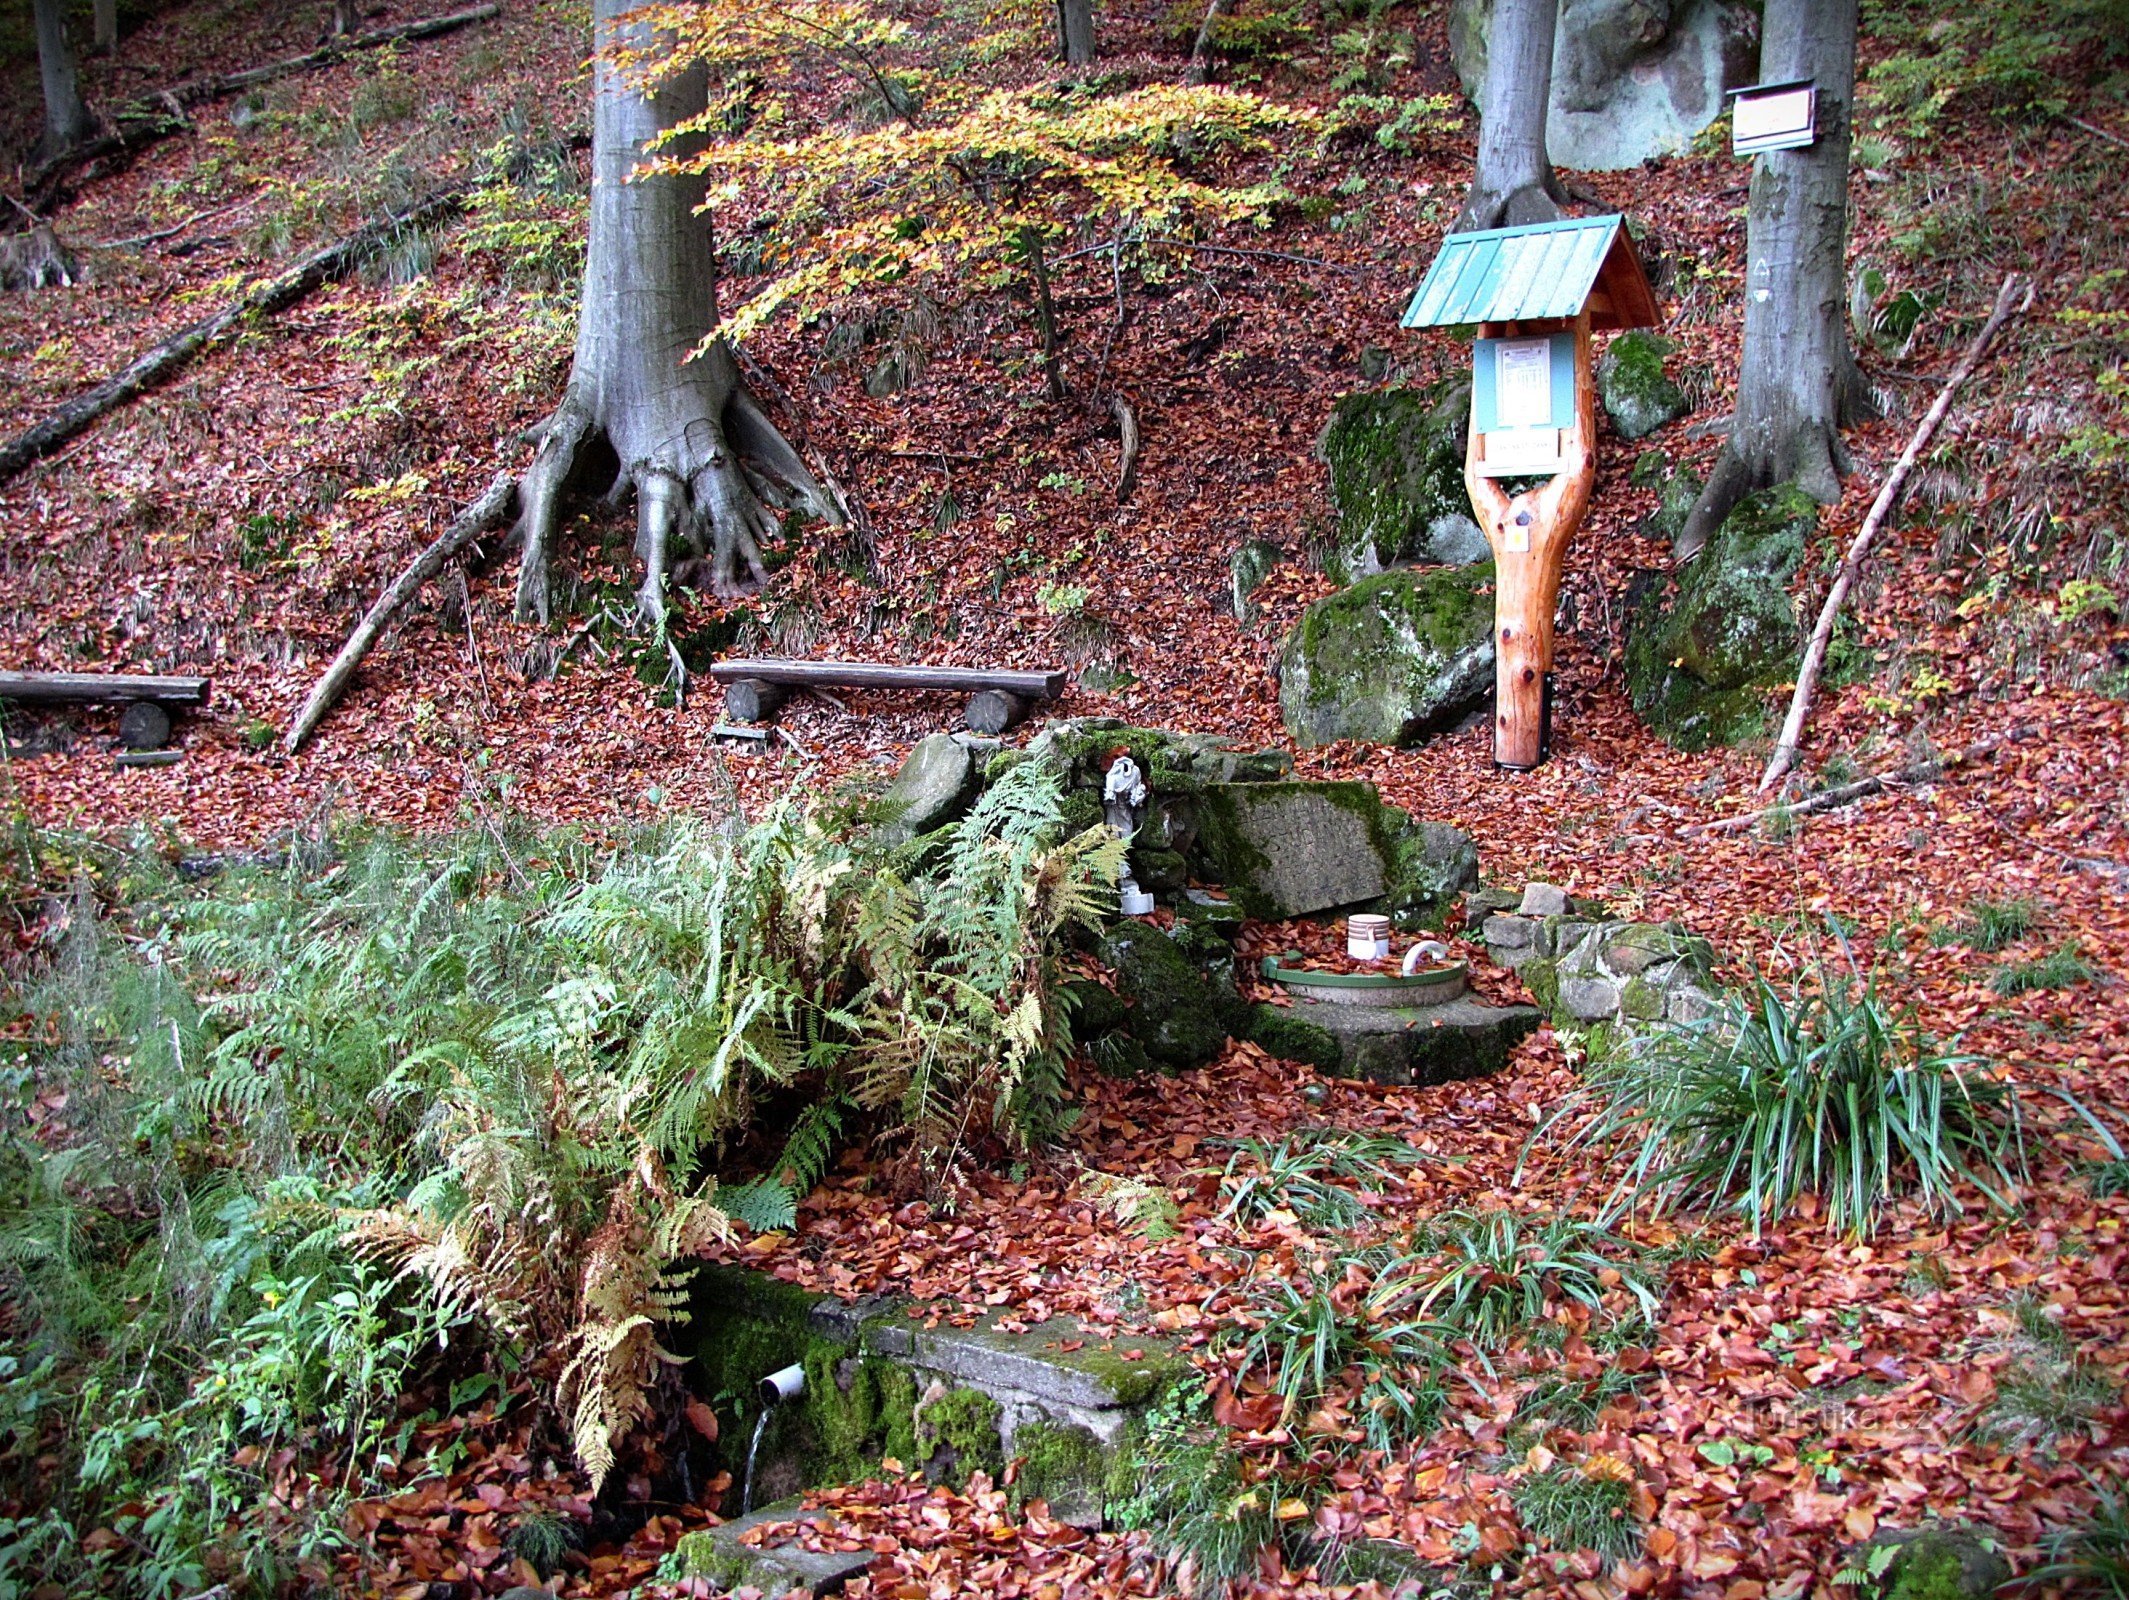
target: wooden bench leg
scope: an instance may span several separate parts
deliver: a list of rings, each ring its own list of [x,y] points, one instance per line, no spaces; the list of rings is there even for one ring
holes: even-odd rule
[[[1000,690],[982,690],[969,700],[964,719],[967,727],[977,733],[987,735],[1002,734],[1019,724],[1029,714],[1030,704],[1025,698]]]
[[[732,722],[746,724],[771,722],[788,697],[788,689],[760,679],[742,679],[727,685],[725,702],[727,718]]]

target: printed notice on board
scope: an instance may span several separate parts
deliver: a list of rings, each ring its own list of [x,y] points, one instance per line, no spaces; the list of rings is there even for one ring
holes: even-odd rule
[[[1500,428],[1542,427],[1553,422],[1550,339],[1507,340],[1496,343],[1496,421]]]

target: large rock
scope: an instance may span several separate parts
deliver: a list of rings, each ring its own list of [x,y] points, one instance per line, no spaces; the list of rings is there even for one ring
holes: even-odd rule
[[[1395,1086],[1429,1085],[1490,1075],[1505,1066],[1515,1045],[1543,1021],[1537,1008],[1525,1006],[1498,1007],[1464,996],[1441,1005],[1406,1009],[1317,1003],[1295,1005],[1303,1025],[1314,1025],[1336,1042],[1340,1060],[1327,1074]]]
[[[1477,882],[1478,858],[1469,836],[1450,825],[1416,821],[1397,808],[1385,805],[1372,785],[1360,782],[1297,782],[1209,785],[1197,796],[1195,853],[1206,875],[1222,883],[1234,903],[1250,916],[1274,920],[1358,905],[1378,906],[1407,927],[1437,922],[1459,892]]]
[[[1675,595],[1645,592],[1632,610],[1626,650],[1626,682],[1636,711],[1653,730],[1678,749],[1695,752],[1758,735],[1766,730],[1767,691],[1794,680],[1800,657],[1800,627],[1789,589],[1816,523],[1819,507],[1791,485],[1748,496],[1727,518],[1705,548],[1679,575]]]
[[[1494,676],[1492,565],[1484,563],[1466,567],[1394,571],[1371,578],[1315,603],[1303,615],[1282,651],[1280,701],[1285,726],[1298,744],[1308,748],[1344,739],[1401,746],[1453,725],[1485,701]]]
[[[1739,0],[1563,0],[1557,27],[1546,144],[1555,166],[1586,170],[1624,170],[1656,157],[1684,152],[1722,110],[1724,89],[1756,81],[1758,9]],[[1449,25],[1452,56],[1466,93],[1476,101],[1483,83],[1493,0],[1452,0]]]
[[[1960,1524],[1931,1523],[1915,1529],[1880,1531],[1855,1557],[1851,1564],[1878,1575],[1876,1593],[1886,1600],[1989,1600],[2012,1579],[2012,1571],[1995,1540],[1984,1530]],[[1889,1558],[1878,1553],[1891,1550]]]
[[[1328,467],[1338,530],[1323,565],[1335,582],[1348,583],[1405,563],[1464,565],[1488,557],[1486,541],[1471,516],[1462,477],[1471,393],[1469,379],[1455,378],[1425,389],[1393,389],[1349,394],[1339,401],[1318,445]]]
[[[1596,379],[1601,401],[1617,432],[1627,440],[1639,439],[1683,415],[1691,408],[1683,392],[1665,371],[1665,358],[1675,350],[1673,342],[1643,330],[1631,330],[1614,337],[1597,366]]]
[[[892,838],[903,842],[956,820],[967,810],[980,786],[984,750],[958,735],[936,734],[919,740],[879,802],[888,819],[884,831]]]

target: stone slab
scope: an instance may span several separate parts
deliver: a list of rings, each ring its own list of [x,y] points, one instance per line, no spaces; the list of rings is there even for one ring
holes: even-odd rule
[[[1543,1016],[1534,1006],[1495,1007],[1467,997],[1441,1005],[1407,1010],[1347,1007],[1322,1003],[1296,1003],[1291,1013],[1326,1029],[1339,1041],[1342,1075],[1386,1085],[1426,1085],[1486,1076],[1503,1068],[1514,1045],[1539,1026]]]
[[[876,1318],[865,1331],[868,1349],[982,1391],[1001,1401],[1024,1398],[1060,1412],[1082,1417],[1085,1412],[1118,1411],[1143,1403],[1181,1368],[1180,1358],[1161,1340],[1134,1336],[1117,1342],[1085,1329],[1069,1318],[1057,1318],[1018,1333],[985,1326],[926,1328],[898,1317]],[[1126,1348],[1144,1352],[1137,1361],[1126,1362],[1119,1353]]]
[[[786,1502],[684,1537],[677,1553],[690,1575],[709,1578],[725,1591],[753,1585],[768,1598],[803,1589],[818,1595],[840,1593],[849,1580],[868,1570],[874,1558],[872,1551],[826,1552],[805,1549],[796,1539],[757,1546],[746,1543],[744,1536],[754,1528],[804,1524],[831,1531],[835,1520],[825,1512],[799,1510],[795,1502]]]
[[[1391,880],[1370,822],[1380,803],[1362,784],[1284,782],[1264,784],[1214,784],[1203,792],[1208,821],[1199,838],[1232,897],[1253,915],[1275,919],[1309,914],[1372,900],[1386,893]]]

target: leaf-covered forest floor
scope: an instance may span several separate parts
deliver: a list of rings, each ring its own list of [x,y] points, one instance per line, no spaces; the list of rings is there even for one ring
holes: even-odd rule
[[[1891,992],[2034,1089],[2067,1088],[2119,1129],[2129,1094],[2129,780],[2123,619],[2075,597],[2123,582],[2123,412],[2096,376],[2121,360],[2129,251],[2110,204],[2120,152],[2070,122],[1954,105],[1929,123],[1888,115],[1857,168],[1853,252],[1928,305],[1911,346],[1864,357],[1893,414],[1849,435],[1856,468],[1799,586],[1809,616],[1866,504],[2007,270],[2035,272],[2039,301],[1961,400],[1867,580],[1806,750],[1819,782],[2028,729],[1974,769],[1777,830],[1685,838],[1680,829],[1749,807],[1764,749],[1679,755],[1634,720],[1619,679],[1628,583],[1668,552],[1637,529],[1656,497],[1627,479],[1644,447],[1705,469],[1735,365],[1746,170],[1720,152],[1580,180],[1643,223],[1696,412],[1638,447],[1610,438],[1563,599],[1554,760],[1534,775],[1495,775],[1482,726],[1403,752],[1339,746],[1300,757],[1305,773],[1373,778],[1395,802],[1475,834],[1489,883],[1541,878],[1707,935],[1735,968],[1794,973],[1834,918]],[[713,692],[673,705],[658,654],[597,613],[627,606],[629,529],[585,515],[566,552],[583,583],[574,615],[549,636],[513,624],[509,559],[431,593],[387,638],[304,754],[282,760],[270,744],[377,589],[508,461],[566,375],[584,199],[571,172],[493,187],[469,224],[398,247],[373,277],[324,290],[0,490],[0,657],[9,667],[209,672],[216,694],[173,768],[114,772],[103,722],[80,717],[73,747],[8,759],[9,803],[41,825],[156,832],[198,848],[258,843],[333,809],[425,828],[498,807],[574,822],[724,810],[855,773],[881,775],[959,711],[948,699],[847,694],[793,704],[768,755],[717,748]],[[993,292],[916,317],[886,297],[841,314],[922,350],[924,373],[906,394],[868,399],[861,364],[824,360],[828,326],[777,326],[749,343],[751,369],[868,515],[873,557],[819,531],[796,540],[744,636],[780,652],[1033,667],[1099,654],[1137,678],[1113,695],[1074,689],[1059,710],[1282,743],[1272,668],[1285,628],[1328,584],[1307,561],[1330,517],[1314,436],[1363,369],[1424,382],[1463,360],[1461,347],[1394,326],[1468,180],[1471,127],[1409,155],[1360,143],[1275,157],[1298,203],[1213,241],[1249,255],[1167,250],[1117,295],[1104,253],[1059,264],[1070,401],[1046,403],[1025,305]],[[2088,1194],[2074,1142],[2039,1141],[2021,1215],[1902,1213],[1870,1246],[1794,1221],[1761,1238],[1718,1220],[1708,1257],[1675,1265],[1640,1395],[1539,1449],[1628,1467],[1650,1544],[1608,1582],[1741,1600],[1826,1594],[1850,1542],[1935,1512],[1988,1522],[2026,1562],[2042,1532],[2090,1503],[2087,1473],[2121,1452],[2123,1198]],[[751,1242],[748,1257],[804,1284],[1072,1314],[1201,1346],[1236,1307],[1202,1170],[1215,1141],[1325,1121],[1392,1132],[1439,1156],[1381,1199],[1386,1217],[1485,1203],[1587,1209],[1605,1182],[1586,1159],[1523,1146],[1575,1079],[1549,1029],[1490,1081],[1414,1091],[1328,1083],[1245,1044],[1202,1073],[1124,1085],[1088,1075],[1078,1128],[1021,1180],[977,1170],[933,1208],[848,1169],[806,1200],[796,1232]],[[246,276],[464,168],[507,136],[536,142],[585,120],[584,10],[549,0],[442,39],[285,82],[85,186],[58,228],[93,259],[93,286],[0,298],[0,429],[9,432],[236,291]],[[1145,1582],[1127,1537],[1000,1522],[999,1501],[879,1483],[844,1492],[881,1534],[870,1594],[1124,1593]],[[1402,1540],[1442,1563],[1515,1547],[1507,1434],[1534,1369],[1460,1397],[1424,1446],[1351,1468],[1324,1526]],[[378,1560],[349,1565],[349,1586],[411,1596],[427,1579],[506,1579],[496,1520],[507,1506],[581,1494],[499,1426],[497,1447],[406,1505],[366,1512]],[[2012,1350],[2017,1297],[2036,1297],[2117,1393],[2086,1430],[2029,1450],[1989,1444],[1974,1427]],[[307,47],[310,19],[263,6],[197,3],[148,22],[86,80],[98,99]],[[1153,82],[1181,68],[1158,4],[1102,7],[1106,70]],[[1099,1204],[1089,1170],[1165,1187],[1182,1207],[1175,1237],[1154,1243]],[[2046,907],[2026,941],[1996,958],[1938,938],[1981,899]],[[677,1516],[568,1576],[565,1593],[608,1594],[649,1577]],[[1286,62],[1229,64],[1280,96],[1327,106],[1323,42],[1302,36]],[[2001,999],[1991,968],[2069,944],[2093,978]],[[1229,553],[1254,537],[1291,551],[1243,623],[1227,604]],[[1439,8],[1397,8],[1422,45],[1397,93],[1451,89]],[[1107,392],[1127,396],[1147,437],[1135,494],[1119,506]],[[1865,66],[1913,48],[1924,7],[1870,9]],[[1600,1593],[1595,1566],[1533,1562],[1522,1582]],[[1244,1385],[1222,1414],[1245,1437],[1277,1426]],[[1272,1222],[1248,1242],[1291,1260],[1307,1241]],[[2070,109],[2129,133],[2118,99]],[[743,241],[754,197],[718,218],[723,238]],[[682,627],[715,629],[719,608],[691,596]],[[1036,73],[1030,51],[983,70]]]

